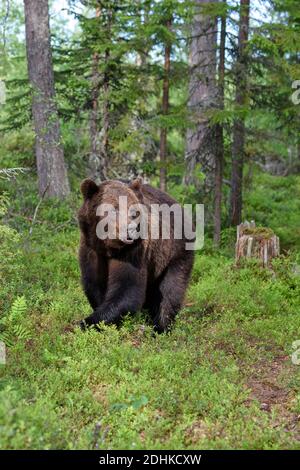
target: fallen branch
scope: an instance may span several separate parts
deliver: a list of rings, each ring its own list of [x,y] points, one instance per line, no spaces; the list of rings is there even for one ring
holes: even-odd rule
[[[33,226],[34,226],[38,211],[41,204],[49,187],[49,182],[45,189],[36,207],[33,215],[32,222],[29,232],[29,236],[31,236],[33,231]]]

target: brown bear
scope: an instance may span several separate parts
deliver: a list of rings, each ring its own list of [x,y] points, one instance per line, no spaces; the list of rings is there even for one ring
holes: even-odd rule
[[[82,329],[100,322],[117,324],[123,315],[146,309],[150,312],[156,332],[163,332],[168,330],[181,307],[193,265],[194,251],[186,248],[186,242],[192,242],[184,237],[174,237],[174,214],[170,213],[169,221],[170,237],[163,237],[162,233],[165,222],[160,211],[157,218],[150,219],[151,207],[162,205],[169,208],[175,204],[180,208],[180,216],[183,221],[184,212],[180,205],[167,194],[147,184],[143,184],[139,179],[128,182],[118,180],[106,181],[99,185],[88,179],[82,182],[81,189],[84,201],[78,215],[81,237],[79,256],[83,288],[94,312],[79,324]],[[106,221],[106,226],[111,219],[116,237],[99,237],[98,223]],[[158,225],[155,237],[149,227],[146,236],[137,236],[142,220]],[[126,220],[117,217],[120,209],[120,196],[126,197],[129,210]],[[142,204],[142,210],[130,212],[130,208]],[[108,205],[108,209],[99,215],[97,208]],[[133,221],[140,221],[134,225],[135,230],[131,230]],[[108,219],[103,219],[113,214],[116,218]],[[144,219],[140,218],[143,211]]]

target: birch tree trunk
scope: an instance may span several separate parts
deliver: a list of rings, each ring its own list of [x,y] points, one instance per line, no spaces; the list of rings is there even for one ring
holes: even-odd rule
[[[215,128],[210,125],[210,121],[209,112],[217,107],[216,66],[217,32],[217,18],[209,15],[205,10],[206,4],[215,3],[211,0],[195,0],[195,14],[191,29],[191,35],[189,59],[190,74],[188,108],[194,126],[188,129],[186,136],[186,167],[185,184],[196,184],[197,180],[194,175],[195,168],[198,162],[201,170],[205,175],[204,188],[206,192],[213,189],[214,183],[214,172],[216,156],[215,135]]]
[[[53,196],[62,198],[69,194],[69,185],[65,163],[63,149],[61,144],[60,127],[55,99],[54,80],[50,39],[48,0],[24,0],[28,70],[30,83],[33,91],[32,104],[32,110],[36,141],[35,147],[39,188],[40,195],[48,197]]]
[[[243,172],[245,145],[245,121],[242,116],[236,118],[234,123],[233,132],[232,163],[231,186],[230,206],[229,219],[230,225],[235,226],[240,224],[242,219],[242,201],[243,179]],[[245,106],[247,97],[247,55],[246,50],[249,33],[250,0],[240,0],[240,20],[238,46],[238,56],[236,64],[236,90],[235,105],[238,112]]]

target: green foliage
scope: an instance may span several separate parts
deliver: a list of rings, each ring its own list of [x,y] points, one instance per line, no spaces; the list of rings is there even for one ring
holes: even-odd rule
[[[24,325],[24,315],[26,314],[27,308],[26,300],[24,296],[17,298],[13,303],[10,312],[6,315],[0,319],[0,328],[4,329],[0,332],[0,340],[4,342],[6,346],[12,346],[15,341],[23,341],[27,340],[31,338],[31,333],[28,327]]]
[[[93,61],[97,53],[99,58],[98,70],[99,78],[109,77],[110,85],[107,97],[100,86],[98,129],[103,125],[101,111],[105,98],[109,100],[110,122],[110,169],[125,174],[143,172],[158,184],[158,152],[160,127],[168,128],[168,191],[181,203],[203,203],[197,186],[183,184],[186,128],[191,125],[186,112],[188,73],[186,38],[186,23],[190,20],[194,2],[173,0],[128,2],[104,0],[101,15],[96,17],[95,10],[99,2],[68,2],[80,28],[66,34],[58,14],[52,18],[53,50],[57,96],[65,154],[74,193],[65,201],[42,200],[33,224],[33,215],[38,203],[34,153],[34,136],[31,129],[30,92],[27,79],[24,44],[20,28],[24,22],[21,4],[11,0],[11,15],[8,19],[6,49],[1,38],[0,79],[6,79],[8,103],[0,111],[1,129],[10,128],[10,132],[1,132],[0,169],[26,167],[30,172],[13,174],[9,180],[2,170],[0,178],[0,338],[7,346],[7,364],[0,367],[0,440],[2,449],[193,449],[198,448],[299,449],[298,433],[293,429],[300,412],[299,367],[293,366],[289,358],[293,341],[299,339],[300,281],[300,233],[299,229],[300,183],[297,167],[299,136],[299,108],[290,102],[292,80],[298,78],[299,9],[297,0],[275,0],[272,21],[262,21],[252,34],[248,50],[252,59],[249,65],[249,99],[244,107],[237,109],[233,107],[235,43],[237,2],[230,2],[227,11],[230,28],[227,44],[225,109],[213,113],[211,122],[225,125],[225,182],[229,180],[233,122],[238,117],[246,118],[247,134],[244,209],[243,217],[267,228],[280,237],[283,255],[274,261],[271,270],[264,270],[254,261],[245,261],[238,269],[234,264],[235,228],[222,228],[220,249],[216,251],[211,238],[211,222],[206,223],[205,248],[197,254],[186,304],[169,335],[155,336],[145,313],[127,317],[120,328],[104,326],[100,333],[93,330],[83,333],[75,325],[91,311],[81,288],[77,256],[79,237],[75,212],[80,205],[79,182],[86,175],[86,163],[90,151],[89,130]],[[273,406],[270,413],[262,409],[262,398],[253,399],[253,375],[261,387],[274,382],[261,371],[272,371],[279,357],[286,357],[285,368],[273,390],[283,390],[286,401]],[[170,111],[167,116],[161,116],[161,104],[163,51],[166,44],[172,44]],[[273,176],[260,169],[270,155],[283,163],[287,176]],[[229,185],[223,185],[222,225],[226,227]],[[209,5],[211,15],[224,14],[224,1]],[[200,184],[204,177],[201,167],[196,165],[195,176]],[[174,23],[171,32],[165,25],[171,14]]]
[[[19,269],[19,234],[12,228],[3,223],[1,219],[0,223],[0,305],[5,302],[7,294],[13,286],[9,286],[10,281],[14,278],[13,285],[17,284],[19,277],[18,271]],[[8,196],[4,193],[3,195],[0,195],[0,217],[2,218],[6,216],[8,208],[9,200]]]
[[[34,145],[34,136],[32,130],[26,126],[21,130],[8,132],[3,136],[1,138],[2,149],[0,158],[1,168],[10,168],[17,167],[32,168],[34,165],[34,157],[33,153]]]
[[[287,425],[281,405],[269,413],[262,410],[260,402],[250,400],[251,377],[257,368],[271,370],[273,361],[279,356],[290,354],[292,342],[298,339],[300,299],[299,254],[274,260],[272,271],[264,270],[254,262],[247,262],[238,269],[234,266],[233,253],[229,253],[228,244],[236,236],[232,229],[223,232],[221,252],[216,252],[208,242],[203,252],[197,254],[186,306],[180,314],[170,335],[154,336],[148,319],[142,314],[127,317],[120,328],[105,326],[100,332],[92,330],[83,334],[76,326],[77,322],[88,314],[90,309],[80,286],[77,253],[79,239],[78,228],[71,224],[58,228],[68,217],[65,203],[44,203],[41,207],[31,238],[27,237],[29,226],[21,224],[22,234],[6,242],[19,247],[9,261],[10,270],[1,284],[1,335],[9,332],[9,338],[2,336],[7,345],[7,364],[0,367],[0,440],[3,449],[152,449],[239,448],[293,449],[298,447],[297,435]],[[299,367],[291,365],[287,358],[288,377],[282,376],[282,386],[292,397],[286,406],[293,416],[299,414]],[[31,188],[29,184],[27,191],[22,188],[24,200],[16,202],[12,192],[9,197],[22,215],[27,208]],[[263,177],[264,190],[278,180]],[[1,261],[5,259],[7,247],[1,243],[0,251]],[[276,213],[269,213],[269,217],[276,219]],[[271,211],[277,211],[279,206],[273,205]],[[10,227],[2,226],[14,233]]]
[[[1,421],[1,440],[3,448],[65,449],[96,448],[152,448],[159,449],[174,448],[292,448],[296,446],[293,436],[278,425],[278,415],[268,417],[254,402],[250,407],[245,405],[248,395],[247,389],[243,386],[246,370],[267,353],[261,346],[270,342],[275,350],[267,352],[270,361],[278,348],[288,350],[299,327],[297,311],[299,307],[299,279],[292,274],[287,260],[277,261],[275,282],[271,274],[249,264],[240,270],[232,270],[232,260],[216,256],[197,256],[189,298],[194,304],[180,315],[171,335],[154,337],[143,316],[128,318],[121,328],[105,327],[102,332],[90,331],[84,334],[77,329],[71,333],[63,331],[70,321],[81,318],[87,311],[86,301],[78,285],[78,269],[69,270],[67,282],[63,277],[61,252],[67,252],[66,260],[73,265],[75,251],[68,252],[67,238],[61,238],[60,252],[45,260],[41,251],[26,267],[27,277],[24,281],[24,288],[42,260],[44,268],[55,261],[50,278],[47,268],[43,270],[42,278],[43,290],[36,283],[30,303],[31,317],[40,319],[34,327],[30,348],[22,348],[16,343],[10,346],[7,368],[2,378]],[[20,299],[13,309],[17,318],[25,305]]]
[[[300,183],[299,176],[282,177],[259,173],[255,175],[251,189],[245,193],[245,203],[244,218],[247,220],[255,220],[257,224],[271,228],[280,239],[282,249],[300,249],[300,243],[299,215],[300,211]]]
[[[191,290],[193,297],[198,300],[198,305],[203,308],[211,307],[215,314],[225,313],[223,319],[226,324],[229,317],[237,316],[239,322],[248,321],[253,318],[278,317],[284,312],[285,317],[293,317],[299,309],[300,278],[294,275],[290,269],[290,261],[283,259],[275,263],[278,270],[268,271],[261,269],[256,261],[247,262],[241,269],[234,268],[231,262],[217,258],[213,269],[210,274],[206,274],[205,280],[200,276],[199,282],[194,284]],[[201,272],[201,260],[195,265]],[[203,259],[204,265],[207,260]],[[230,290],[227,289],[230,284]]]
[[[188,20],[190,13],[190,1],[179,2],[167,0],[159,3],[147,0],[128,2],[106,0],[101,3],[101,14],[97,15],[98,2],[82,2],[78,0],[69,2],[70,12],[76,20],[79,27],[71,34],[62,29],[59,16],[52,19],[54,69],[58,111],[63,123],[63,139],[67,161],[72,172],[84,174],[90,150],[88,131],[94,83],[98,80],[99,106],[98,126],[100,131],[103,125],[103,109],[104,101],[108,102],[109,114],[109,151],[110,167],[116,168],[119,175],[138,174],[143,167],[146,174],[158,173],[159,168],[156,161],[158,151],[160,127],[164,124],[170,131],[175,130],[180,137],[180,146],[170,143],[170,162],[181,156],[183,132],[187,125],[186,110],[186,86],[188,68],[186,62],[186,46],[182,47],[183,22]],[[0,129],[16,131],[27,127],[31,120],[31,95],[27,79],[24,44],[18,63],[11,47],[8,61],[16,66],[4,70],[7,89],[6,105],[0,111]],[[163,74],[162,60],[165,44],[171,42],[173,51],[172,58],[170,108],[168,116],[162,116],[160,107]],[[173,21],[172,32],[164,25],[171,14]],[[23,21],[23,12],[19,9],[19,18],[11,19],[12,23]],[[5,158],[14,160],[20,155],[9,152]],[[108,84],[107,92],[103,90],[104,77]],[[27,152],[23,152],[19,159],[27,160]],[[24,148],[31,134],[27,133]],[[31,151],[30,167],[34,164]],[[116,177],[114,169],[109,176]],[[95,56],[97,63],[95,70]]]

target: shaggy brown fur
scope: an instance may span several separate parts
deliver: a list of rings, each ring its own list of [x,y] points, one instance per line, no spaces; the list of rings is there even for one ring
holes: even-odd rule
[[[142,203],[148,207],[152,204],[163,204],[172,205],[177,202],[163,192],[137,180],[130,183],[126,183],[119,181],[107,181],[98,186],[92,180],[84,180],[81,186],[84,202],[78,214],[81,236],[79,256],[83,287],[94,312],[81,323],[82,328],[97,324],[102,321],[106,323],[117,323],[123,315],[129,312],[134,313],[145,307],[151,313],[156,331],[161,332],[168,330],[178,311],[180,310],[193,265],[194,253],[185,249],[186,238],[178,240],[173,237],[173,221],[171,216],[171,240],[160,239],[136,240],[126,243],[120,240],[100,240],[96,234],[96,226],[100,219],[96,214],[97,207],[101,204],[106,203],[112,204],[118,211],[118,196],[128,196],[128,205]],[[116,226],[118,235],[121,227]]]

